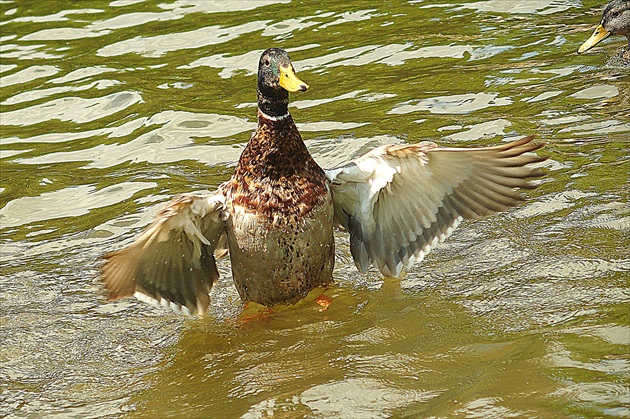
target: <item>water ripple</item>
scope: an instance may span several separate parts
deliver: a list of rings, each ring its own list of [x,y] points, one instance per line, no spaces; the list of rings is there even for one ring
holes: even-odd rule
[[[209,26],[194,30],[185,32],[173,33],[149,37],[139,36],[107,45],[99,49],[96,54],[102,57],[109,57],[118,56],[130,53],[138,54],[144,57],[153,58],[159,57],[169,52],[182,50],[199,48],[228,42],[242,35],[264,29],[270,21],[254,21],[231,27]]]
[[[142,102],[142,96],[136,91],[121,91],[101,97],[92,98],[66,97],[30,107],[4,112],[0,124],[20,126],[32,125],[51,120],[71,121],[77,123],[84,123],[100,119],[119,112],[137,103]]]
[[[557,13],[579,6],[579,2],[575,0],[556,0],[552,2],[544,0],[528,0],[527,2],[517,1],[491,0],[485,0],[472,3],[464,3],[461,7],[469,9],[474,9],[481,12],[512,13],[534,14],[545,15]]]
[[[407,101],[398,104],[386,113],[398,115],[421,111],[428,111],[435,114],[464,114],[494,106],[504,106],[512,104],[512,100],[508,98],[500,98],[498,93],[489,93],[481,92],[477,93],[432,97],[424,99]]]
[[[40,78],[48,77],[57,73],[61,70],[58,67],[50,65],[36,65],[18,71],[9,75],[0,77],[0,85],[4,88],[12,85],[26,83],[34,80]]]
[[[428,401],[438,396],[441,392],[429,391],[402,390],[390,386],[386,383],[372,378],[349,378],[315,386],[304,391],[300,396],[300,401],[319,415],[332,416],[342,418],[354,418],[358,417],[369,418],[383,418],[388,417],[387,411],[403,407],[415,403]]]
[[[154,188],[158,185],[153,182],[125,182],[98,190],[95,186],[87,185],[75,186],[52,192],[48,192],[36,197],[23,197],[10,201],[0,209],[0,217],[2,228],[9,228],[39,221],[65,217],[77,217],[88,213],[92,209],[105,207],[128,199],[137,192],[145,189]]]

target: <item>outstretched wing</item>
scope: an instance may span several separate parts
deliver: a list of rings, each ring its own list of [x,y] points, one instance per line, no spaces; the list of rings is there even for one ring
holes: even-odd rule
[[[377,148],[343,166],[325,171],[331,183],[336,222],[350,232],[351,253],[359,270],[365,272],[372,264],[386,276],[398,277],[404,265],[407,269],[416,261],[421,261],[437,243],[446,239],[463,219],[473,219],[505,210],[523,200],[517,188],[531,189],[535,187],[528,179],[542,174],[528,165],[546,160],[532,152],[544,146],[532,142],[532,136],[497,146],[481,148],[443,148],[429,142],[410,145],[386,145]]]
[[[205,314],[209,305],[209,293],[218,276],[214,255],[215,250],[220,251],[219,247],[225,233],[224,197],[220,192],[212,195],[183,194],[175,196],[164,209],[159,212],[155,221],[137,240],[125,249],[104,256],[106,261],[101,268],[101,280],[106,286],[110,300],[134,295],[140,300],[169,307],[176,311],[181,311],[190,314]]]

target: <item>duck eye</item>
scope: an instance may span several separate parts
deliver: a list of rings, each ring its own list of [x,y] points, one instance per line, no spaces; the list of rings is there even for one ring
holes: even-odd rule
[[[612,13],[612,17],[615,18],[619,17],[620,13],[620,11],[615,11]]]
[[[264,61],[264,65],[267,66],[271,65],[270,64],[270,61],[267,57]]]

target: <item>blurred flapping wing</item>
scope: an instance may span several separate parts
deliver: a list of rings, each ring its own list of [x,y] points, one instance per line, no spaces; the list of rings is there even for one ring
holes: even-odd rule
[[[227,216],[224,210],[224,197],[220,192],[212,195],[183,194],[175,196],[164,209],[159,212],[154,222],[138,239],[125,249],[105,255],[105,264],[101,267],[101,280],[106,286],[110,300],[134,295],[140,300],[154,304],[158,304],[188,314],[205,314],[209,305],[209,292],[219,275],[216,266],[214,254],[225,234],[225,220]]]

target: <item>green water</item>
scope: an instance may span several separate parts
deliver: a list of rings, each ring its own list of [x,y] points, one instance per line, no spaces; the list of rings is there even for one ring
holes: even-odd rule
[[[614,60],[626,41],[614,36],[583,56],[574,53],[600,19],[601,2],[561,0],[451,2],[271,1],[22,1],[0,1],[0,248],[0,417],[345,417],[563,418],[630,417],[630,359],[628,155],[630,132],[630,70]],[[228,178],[255,124],[255,71],[260,51],[276,45],[288,49],[299,75],[312,89],[292,96],[291,111],[310,150],[323,167],[332,167],[383,143],[431,139],[447,146],[490,145],[509,137],[533,134],[546,143],[546,178],[523,205],[509,212],[461,225],[454,235],[400,280],[382,279],[375,271],[361,276],[352,264],[346,234],[337,234],[336,284],[326,292],[334,300],[326,312],[310,300],[245,323],[227,260],[220,263],[222,278],[213,292],[210,316],[194,321],[130,300],[108,303],[97,275],[101,255],[130,243],[174,193],[214,188]]]

